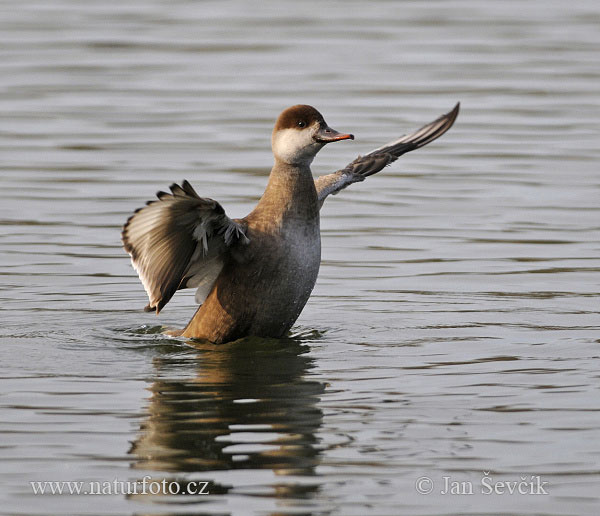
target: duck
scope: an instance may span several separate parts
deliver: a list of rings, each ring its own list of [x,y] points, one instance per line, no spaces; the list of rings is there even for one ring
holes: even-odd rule
[[[149,298],[145,311],[160,312],[179,289],[196,289],[195,302],[200,306],[184,329],[170,331],[170,335],[220,344],[247,337],[282,338],[286,336],[307,303],[317,279],[321,260],[320,210],[326,198],[380,171],[406,153],[431,143],[450,129],[458,116],[460,102],[452,110],[419,129],[356,158],[343,168],[314,180],[310,166],[317,153],[330,143],[353,140],[355,135],[336,131],[329,126],[320,112],[312,106],[301,104],[286,108],[276,120],[270,139],[274,161],[264,193],[251,213],[241,219],[229,218],[221,204],[212,199],[200,196],[187,180],[172,184],[169,192],[162,191],[131,215],[122,228],[122,242]]]

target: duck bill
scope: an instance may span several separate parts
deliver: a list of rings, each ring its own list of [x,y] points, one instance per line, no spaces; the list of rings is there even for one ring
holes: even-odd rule
[[[314,139],[318,142],[324,144],[343,140],[354,139],[354,135],[346,133],[341,133],[327,126],[320,128],[318,132],[314,135]]]

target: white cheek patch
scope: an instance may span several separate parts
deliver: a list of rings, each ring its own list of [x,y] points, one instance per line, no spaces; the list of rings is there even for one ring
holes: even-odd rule
[[[321,145],[314,141],[311,130],[307,129],[302,130],[289,128],[277,131],[273,139],[273,154],[280,160],[287,163],[293,163],[310,162],[321,147]]]

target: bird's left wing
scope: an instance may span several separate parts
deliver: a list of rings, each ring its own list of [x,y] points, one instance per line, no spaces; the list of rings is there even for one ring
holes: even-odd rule
[[[408,135],[404,136],[355,159],[344,168],[333,173],[317,178],[315,184],[321,207],[327,196],[331,194],[335,195],[341,190],[353,183],[362,181],[367,177],[376,173],[397,159],[403,154],[424,146],[438,138],[451,128],[458,115],[460,105],[459,103],[448,113]]]

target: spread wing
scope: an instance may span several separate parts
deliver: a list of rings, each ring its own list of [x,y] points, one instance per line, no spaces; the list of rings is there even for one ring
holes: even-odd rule
[[[150,299],[145,311],[156,310],[157,315],[179,288],[199,287],[195,298],[199,303],[203,302],[214,283],[223,266],[225,255],[230,247],[238,243],[248,244],[243,222],[229,219],[220,204],[212,199],[201,198],[186,180],[180,185],[174,184],[170,186],[171,193],[157,192],[158,200],[150,201],[131,216],[123,227],[122,238],[125,250],[131,255],[132,265],[137,272]]]
[[[352,183],[363,181],[365,178],[378,172],[405,153],[424,146],[438,138],[451,128],[458,115],[460,103],[457,103],[453,110],[421,128],[413,133],[400,138],[374,150],[363,156],[358,157],[344,168],[328,175],[322,176],[315,180],[315,185],[321,206],[328,195],[337,193]]]

